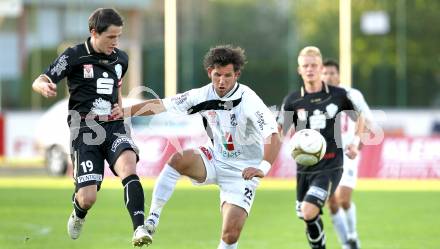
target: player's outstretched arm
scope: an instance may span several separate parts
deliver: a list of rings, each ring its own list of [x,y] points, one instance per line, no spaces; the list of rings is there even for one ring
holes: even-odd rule
[[[42,95],[43,97],[48,98],[55,97],[57,94],[56,89],[57,91],[57,86],[48,79],[47,76],[41,75],[35,79],[32,85],[33,90],[38,93]]]
[[[123,111],[124,117],[143,116],[147,116],[161,113],[166,111],[166,109],[164,105],[163,104],[161,99],[150,99],[152,100],[147,100],[141,103],[128,107],[124,108]]]

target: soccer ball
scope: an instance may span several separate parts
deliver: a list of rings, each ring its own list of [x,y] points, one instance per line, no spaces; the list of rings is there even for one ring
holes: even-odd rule
[[[303,129],[295,133],[291,140],[292,142],[292,146],[291,155],[296,162],[302,166],[311,166],[317,164],[323,157],[326,151],[327,144],[325,139],[318,131],[311,129]]]

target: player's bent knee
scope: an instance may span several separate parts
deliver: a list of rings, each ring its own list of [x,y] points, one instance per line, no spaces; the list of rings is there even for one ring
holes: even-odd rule
[[[351,206],[351,201],[350,199],[346,199],[346,200],[341,201],[341,205],[345,210],[350,208]]]
[[[93,206],[97,199],[96,194],[92,194],[88,193],[88,194],[77,195],[76,198],[81,208],[86,209],[86,210],[91,208]]]
[[[303,205],[301,209],[303,217],[303,219],[307,221],[308,220],[312,220],[316,218],[319,215],[320,209],[312,204],[307,204],[309,205]]]
[[[307,212],[303,213],[303,219],[306,221],[312,220],[316,218],[319,213],[311,212]]]
[[[186,164],[184,162],[184,158],[182,154],[177,152],[171,156],[171,157],[168,162],[169,165],[175,169],[180,173],[186,168]]]
[[[240,234],[240,232],[236,229],[237,230],[224,231],[222,235],[222,239],[225,243],[229,244],[233,244],[237,242]]]
[[[115,170],[120,177],[124,178],[129,175],[137,173],[136,172],[136,155],[134,151],[130,150],[126,149],[128,150],[123,151],[118,158],[115,165]]]
[[[75,196],[75,197],[79,204],[81,208],[86,209],[86,210],[91,208],[96,201],[97,197],[97,186],[95,185],[88,185],[90,186],[85,186],[79,189]]]

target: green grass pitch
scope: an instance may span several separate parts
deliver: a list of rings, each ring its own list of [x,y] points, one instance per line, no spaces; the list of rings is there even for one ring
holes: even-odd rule
[[[97,203],[89,214],[80,238],[75,241],[69,239],[66,230],[66,221],[72,209],[70,198],[72,190],[68,188],[51,188],[9,187],[1,186],[0,191],[0,249],[40,249],[44,248],[83,249],[87,248],[102,249],[132,248],[130,243],[132,232],[130,219],[124,207],[122,188],[103,188],[99,193]],[[372,191],[358,190],[354,195],[358,212],[358,227],[363,249],[440,249],[440,191]],[[219,191],[211,188],[189,187],[191,188],[178,188],[163,212],[160,225],[150,248],[161,249],[196,249],[217,248],[220,234]],[[258,189],[253,209],[239,240],[239,248],[260,249],[305,249],[309,248],[305,238],[303,222],[297,219],[294,211],[295,195],[294,189]],[[327,248],[340,248],[334,231],[329,219],[327,210],[325,210],[324,220],[327,237]],[[147,186],[145,191],[147,211],[151,195],[151,187]]]

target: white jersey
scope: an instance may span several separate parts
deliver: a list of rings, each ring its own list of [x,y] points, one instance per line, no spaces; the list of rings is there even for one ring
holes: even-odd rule
[[[372,115],[371,111],[362,94],[359,90],[352,88],[344,87],[348,94],[348,98],[350,99],[354,107],[357,112],[362,113],[366,121],[372,123],[373,121]],[[342,140],[343,148],[352,143],[355,136],[356,128],[356,122],[349,118],[347,114],[341,111],[341,126]]]
[[[255,167],[259,165],[263,158],[264,148],[264,139],[268,137],[273,133],[278,133],[275,118],[271,112],[255,92],[248,87],[242,84],[236,83],[233,89],[227,94],[224,97],[220,98],[215,91],[212,83],[200,88],[193,89],[181,94],[162,100],[167,111],[189,114],[198,113],[202,116],[208,134],[211,138],[213,143],[213,155],[215,159],[231,167],[241,170],[251,166]]]

